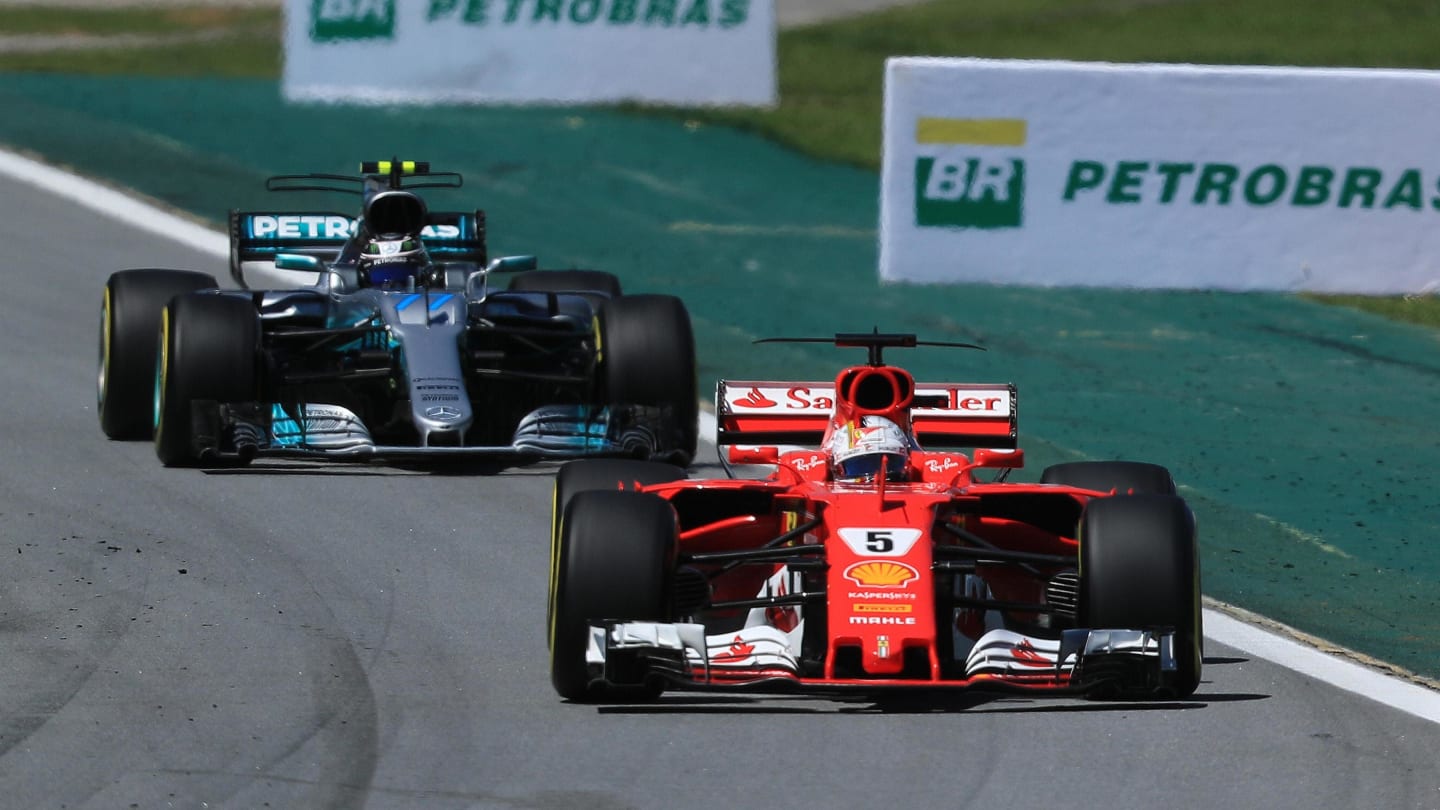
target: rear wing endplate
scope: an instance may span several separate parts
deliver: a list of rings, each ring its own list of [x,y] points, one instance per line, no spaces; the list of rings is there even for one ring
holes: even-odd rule
[[[818,447],[834,412],[834,381],[796,382],[721,380],[716,389],[717,445],[794,445]],[[911,414],[915,437],[922,448],[979,448],[1012,449],[1018,447],[1015,384],[915,383],[916,396],[945,398],[946,407],[914,407]]]

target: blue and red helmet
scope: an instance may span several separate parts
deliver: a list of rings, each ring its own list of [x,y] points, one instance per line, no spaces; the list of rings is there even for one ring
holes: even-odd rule
[[[887,418],[870,415],[837,428],[832,436],[830,451],[833,476],[838,481],[864,482],[873,481],[883,470],[887,481],[907,481],[910,473],[909,457],[914,444],[900,427]]]

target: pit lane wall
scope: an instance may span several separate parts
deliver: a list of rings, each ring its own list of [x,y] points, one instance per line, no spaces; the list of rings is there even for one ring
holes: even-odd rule
[[[1339,292],[1382,294],[1430,292],[1440,283],[1440,71],[1223,67],[907,57],[889,59],[886,65],[880,271],[882,281]]]
[[[774,0],[286,0],[282,92],[288,101],[411,103],[487,102],[565,104],[630,101],[692,105],[774,105],[776,96]]]

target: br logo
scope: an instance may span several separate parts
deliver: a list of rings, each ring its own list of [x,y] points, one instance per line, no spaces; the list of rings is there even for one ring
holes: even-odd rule
[[[395,0],[311,0],[311,39],[315,42],[327,42],[378,39],[393,39],[395,34]]]
[[[1025,185],[1025,162],[1015,155],[1015,147],[1023,146],[1026,138],[1026,121],[1017,119],[956,119],[920,118],[916,127],[917,156],[915,166],[915,199],[916,225],[922,227],[969,227],[985,229],[1015,228],[1022,226]]]

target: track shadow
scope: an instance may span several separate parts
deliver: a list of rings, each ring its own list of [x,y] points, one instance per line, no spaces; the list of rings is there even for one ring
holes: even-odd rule
[[[505,461],[468,459],[453,459],[409,463],[393,461],[264,460],[242,466],[201,467],[201,473],[214,476],[272,476],[276,477],[313,476],[367,476],[372,477],[405,476],[466,477],[526,476],[546,477],[554,475],[559,465],[555,461],[529,464],[512,460]]]
[[[1197,693],[1185,699],[1140,700],[1126,699],[1088,699],[1076,696],[1030,697],[999,693],[921,692],[886,695],[800,695],[784,693],[760,695],[729,695],[669,693],[654,702],[597,706],[596,713],[621,715],[790,714],[916,714],[975,713],[1085,713],[1187,711],[1206,708],[1212,704],[1268,700],[1272,695],[1245,693]]]
[[[1207,666],[1216,665],[1228,665],[1250,663],[1252,659],[1245,657],[1207,656],[1203,658],[1203,664]]]

